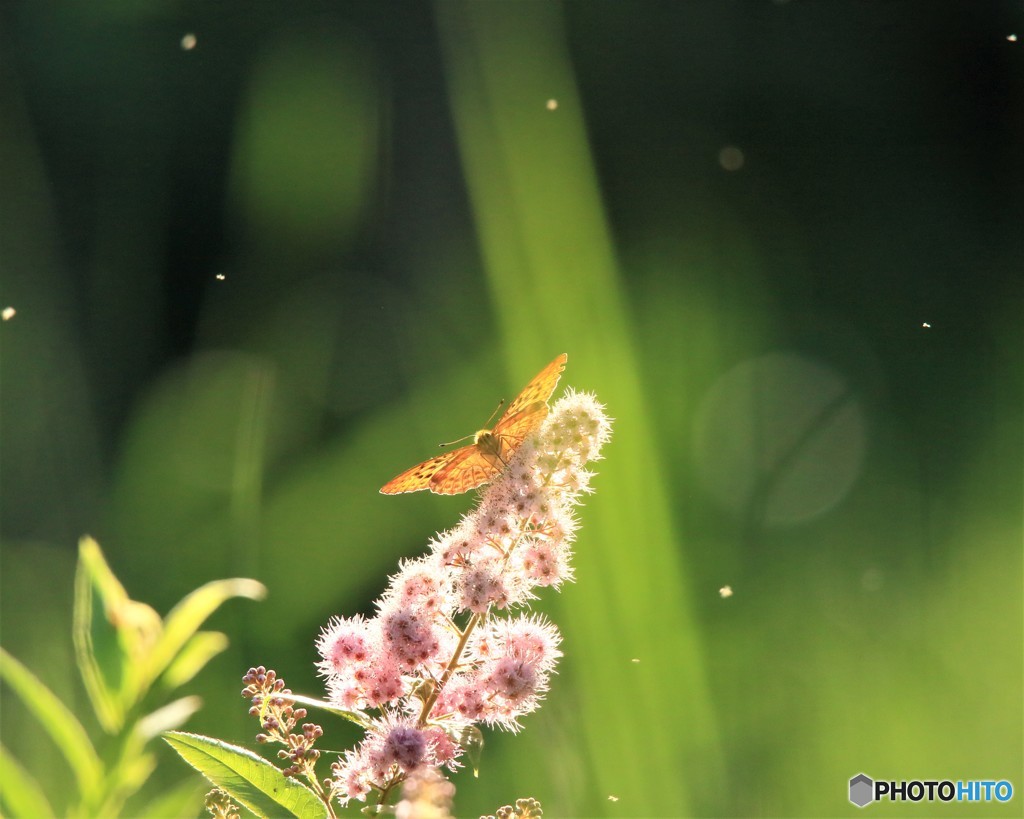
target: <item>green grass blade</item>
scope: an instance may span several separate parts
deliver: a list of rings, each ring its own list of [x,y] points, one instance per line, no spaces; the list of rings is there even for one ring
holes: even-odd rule
[[[666,491],[664,455],[640,373],[633,321],[603,203],[559,4],[536,4],[524,15],[515,4],[446,1],[435,3],[460,152],[503,349],[522,372],[564,350],[570,361],[563,383],[594,390],[617,421],[607,468],[600,469],[599,499],[582,514],[587,522],[575,560],[576,572],[589,581],[556,603],[565,640],[586,663],[574,695],[572,716],[579,724],[588,802],[572,804],[574,812],[598,816],[615,810],[595,794],[612,782],[624,804],[645,804],[654,792],[672,814],[694,812],[699,793],[719,793],[725,787],[720,738],[681,548],[682,536],[675,523],[677,502]],[[700,761],[700,782],[678,774]],[[549,754],[528,731],[520,744]],[[535,752],[518,747],[514,764]],[[630,708],[621,708],[624,692],[631,692]],[[543,104],[557,94],[557,111]],[[552,754],[549,769],[560,761]],[[631,544],[643,544],[642,555]]]

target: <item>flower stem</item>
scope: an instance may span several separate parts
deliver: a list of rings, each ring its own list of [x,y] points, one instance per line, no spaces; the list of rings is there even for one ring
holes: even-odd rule
[[[423,703],[418,722],[420,727],[425,726],[430,713],[440,693],[457,666],[463,652],[474,629],[482,620],[484,615],[480,613],[474,613],[461,634],[459,642],[454,651],[452,657],[436,687]]]

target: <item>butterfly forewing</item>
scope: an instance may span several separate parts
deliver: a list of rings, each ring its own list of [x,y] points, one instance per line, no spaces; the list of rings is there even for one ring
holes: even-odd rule
[[[548,413],[547,403],[537,401],[520,410],[514,417],[504,417],[494,429],[493,433],[498,440],[501,459],[507,463],[526,438],[539,428]]]
[[[552,394],[565,367],[567,356],[563,353],[557,357],[534,378],[526,386],[512,402],[496,426],[496,428],[534,402],[546,403]]]
[[[410,468],[384,485],[380,491],[386,495],[429,489],[437,494],[460,494],[490,481],[503,467],[527,437],[539,427],[548,412],[547,402],[556,387],[568,357],[562,353],[538,374],[511,403],[492,431],[498,442],[498,457],[474,444],[441,454]]]
[[[394,478],[381,488],[380,492],[384,494],[395,494],[418,491],[429,488],[431,479],[441,470],[466,450],[475,450],[474,446],[470,446],[447,452],[427,460],[407,470]]]

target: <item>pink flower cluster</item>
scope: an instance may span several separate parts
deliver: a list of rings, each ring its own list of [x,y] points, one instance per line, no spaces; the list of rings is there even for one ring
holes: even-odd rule
[[[558,586],[572,578],[570,559],[577,523],[572,511],[589,489],[592,473],[584,469],[610,437],[610,422],[594,396],[569,390],[554,406],[537,434],[522,444],[502,473],[488,486],[476,508],[453,529],[432,538],[427,556],[404,562],[377,604],[376,617],[332,618],[318,639],[319,671],[325,676],[328,698],[348,710],[377,709],[363,742],[333,766],[335,792],[343,804],[352,799],[365,799],[372,789],[386,793],[413,773],[428,768],[457,768],[462,750],[457,740],[475,722],[518,731],[520,717],[537,708],[560,655],[558,629],[544,617],[510,613],[527,606],[539,587]]]

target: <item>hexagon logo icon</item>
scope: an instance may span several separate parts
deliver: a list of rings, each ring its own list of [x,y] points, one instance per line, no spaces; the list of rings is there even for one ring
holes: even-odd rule
[[[849,780],[849,801],[858,807],[862,808],[869,804],[873,801],[873,780],[864,773],[860,773]]]

